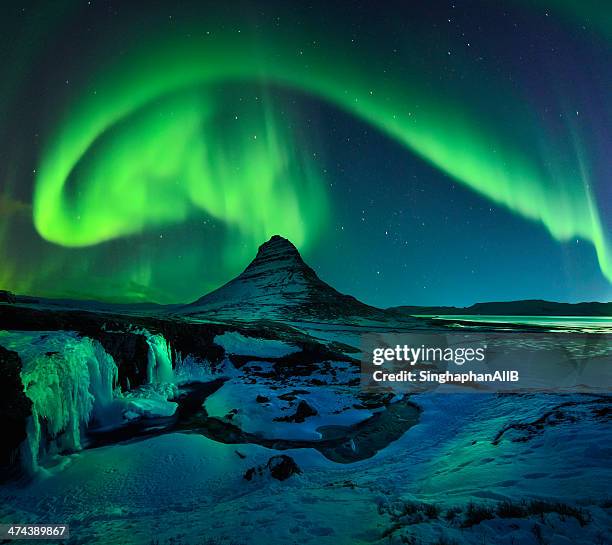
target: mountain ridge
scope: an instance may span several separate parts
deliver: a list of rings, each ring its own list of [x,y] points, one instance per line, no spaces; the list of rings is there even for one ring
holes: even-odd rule
[[[404,315],[472,315],[492,316],[496,315],[519,316],[586,316],[605,317],[612,316],[612,302],[592,302],[566,303],[556,302],[539,299],[476,303],[467,307],[443,306],[417,306],[405,305],[386,308],[388,312]]]

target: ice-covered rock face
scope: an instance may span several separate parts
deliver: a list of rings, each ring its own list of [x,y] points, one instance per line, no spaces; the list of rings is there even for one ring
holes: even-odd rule
[[[2,332],[0,339],[4,344],[19,354],[23,363],[21,374],[24,392],[31,402],[31,415],[27,424],[27,438],[23,460],[26,470],[32,473],[38,471],[39,456],[60,452],[81,450],[81,433],[94,415],[102,416],[107,407],[113,402],[118,376],[118,371],[115,363],[98,342],[71,332]]]
[[[305,263],[296,247],[290,241],[280,236],[276,235],[260,246],[255,258],[240,275],[215,291],[201,298],[194,303],[183,308],[183,313],[191,315],[204,314],[241,319],[263,318],[296,320],[313,318],[325,320],[337,317],[362,317],[380,319],[384,317],[384,312],[364,304],[352,297],[340,293],[317,277],[315,271]]]
[[[0,331],[0,344],[4,353],[13,353],[21,368],[14,381],[19,381],[28,404],[18,423],[25,428],[8,445],[14,450],[22,440],[20,462],[26,473],[46,472],[45,463],[48,457],[81,450],[84,445],[84,435],[91,427],[106,428],[120,427],[127,422],[142,418],[169,417],[176,411],[177,403],[170,401],[178,396],[173,367],[171,347],[165,337],[143,329],[138,333],[145,337],[148,347],[146,383],[130,391],[121,392],[119,370],[113,358],[98,341],[71,331],[47,331],[39,332],[17,331]],[[190,365],[182,371],[184,380],[190,380],[190,372],[200,369],[201,365]],[[5,360],[4,369],[9,369]]]

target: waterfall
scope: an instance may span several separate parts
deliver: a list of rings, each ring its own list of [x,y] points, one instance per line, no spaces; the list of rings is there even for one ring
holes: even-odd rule
[[[118,426],[135,418],[167,416],[174,414],[177,404],[171,401],[178,394],[172,364],[171,348],[163,336],[142,330],[148,344],[147,365],[147,384],[135,390],[122,393],[118,385],[118,369],[112,357],[107,353],[99,342],[73,332],[61,331],[42,332],[0,331],[0,344],[18,353],[22,362],[21,378],[25,394],[32,402],[32,414],[26,425],[27,438],[22,447],[22,462],[26,470],[32,473],[46,471],[41,465],[44,457],[81,450],[82,446],[82,432],[91,424],[101,427]]]
[[[145,384],[125,392],[121,399],[123,407],[122,413],[125,421],[130,421],[142,418],[152,418],[172,416],[176,411],[178,404],[172,400],[178,396],[178,388],[175,383],[175,376],[172,365],[172,352],[169,344],[161,334],[153,334],[144,328],[132,331],[144,336],[148,345],[147,360],[147,379]]]
[[[163,336],[159,334],[152,334],[145,330],[142,332],[145,334],[147,343],[149,347],[148,353],[147,378],[148,384],[161,383],[169,383],[173,382],[174,376],[172,365],[172,357],[169,344]]]
[[[118,369],[112,357],[107,354],[98,342],[72,332],[56,331],[52,332],[0,332],[0,342],[6,347],[19,353],[22,363],[21,377],[25,394],[32,402],[32,414],[27,425],[27,439],[24,445],[22,456],[25,468],[35,473],[39,468],[39,460],[45,456],[63,452],[81,450],[81,432],[98,412],[102,414],[113,402],[118,376]]]

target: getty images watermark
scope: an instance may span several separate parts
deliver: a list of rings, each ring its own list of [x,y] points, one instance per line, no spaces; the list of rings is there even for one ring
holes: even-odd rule
[[[419,392],[432,390],[447,392],[612,392],[612,335],[506,332],[501,333],[442,333],[438,334],[404,333],[366,334],[362,339],[361,385],[365,390],[376,391]]]
[[[473,362],[485,362],[487,345],[479,347],[448,347],[444,348],[424,345],[417,347],[399,344],[394,347],[377,347],[372,350],[372,364],[378,366],[390,363],[394,364],[402,362],[411,367],[422,366],[431,366],[437,363],[451,363],[458,366]],[[455,372],[449,369],[441,373],[438,367],[417,370],[403,369],[390,372],[380,368],[371,373],[373,380],[377,382],[401,382],[405,381],[422,383],[435,382],[440,384],[453,383],[458,383],[462,384],[478,382],[519,382],[519,370],[507,370],[477,373],[472,370],[465,372]]]

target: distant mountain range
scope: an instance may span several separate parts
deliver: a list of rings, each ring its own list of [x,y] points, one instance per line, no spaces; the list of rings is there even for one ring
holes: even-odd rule
[[[600,302],[562,303],[540,300],[520,300],[518,301],[496,302],[477,303],[468,307],[440,306],[404,306],[392,307],[386,310],[401,315],[458,315],[509,316],[612,316],[612,302],[604,303]]]
[[[256,256],[241,274],[214,291],[187,305],[117,304],[89,301],[62,299],[47,299],[16,295],[0,290],[0,303],[36,305],[104,312],[131,313],[148,313],[152,315],[179,315],[198,318],[248,321],[266,319],[283,321],[366,322],[411,322],[414,315],[551,316],[612,316],[612,303],[588,302],[574,304],[535,300],[477,303],[468,307],[440,306],[400,306],[382,309],[365,304],[352,296],[341,293],[320,279],[314,271],[305,263],[296,247],[289,240],[276,235],[260,246]]]

